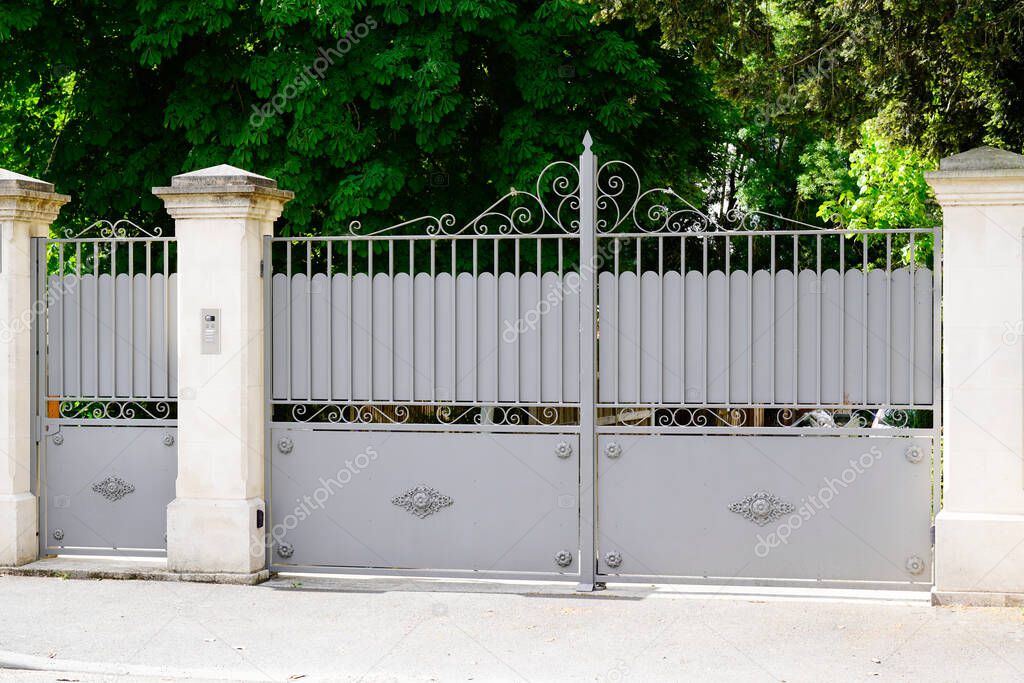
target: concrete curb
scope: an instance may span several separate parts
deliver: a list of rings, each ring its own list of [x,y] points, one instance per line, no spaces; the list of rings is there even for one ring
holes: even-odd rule
[[[932,606],[939,606],[997,607],[1024,607],[1024,594],[1018,593],[968,592],[932,591]]]
[[[234,585],[256,585],[267,581],[271,576],[270,570],[265,570],[246,574],[224,573],[181,573],[167,570],[163,563],[127,562],[112,562],[105,560],[97,560],[93,561],[68,558],[48,558],[17,567],[0,567],[0,576],[51,577],[69,579],[145,580],[152,581],[210,583]]]

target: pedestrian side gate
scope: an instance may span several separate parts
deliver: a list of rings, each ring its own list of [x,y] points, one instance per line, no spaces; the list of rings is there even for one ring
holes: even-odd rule
[[[103,221],[77,235],[69,234],[57,239],[34,238],[34,279],[38,312],[35,336],[36,471],[34,478],[40,509],[40,555],[61,554],[163,555],[166,549],[166,507],[173,499],[176,474],[176,410],[177,382],[175,241],[157,231],[151,235],[124,220],[113,224]]]
[[[366,230],[356,221],[346,236],[266,238],[264,260],[267,321],[267,479],[269,564],[275,570],[566,579],[582,582],[665,580],[928,588],[931,580],[931,518],[938,505],[940,233],[936,230],[827,229],[767,214],[707,213],[668,188],[645,188],[635,168],[621,161],[598,164],[588,138],[578,164],[558,161],[543,170],[531,191],[511,191],[468,223],[447,214]]]

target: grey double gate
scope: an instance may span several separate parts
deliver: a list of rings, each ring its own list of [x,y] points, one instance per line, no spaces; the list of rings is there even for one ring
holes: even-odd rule
[[[659,580],[918,587],[931,585],[931,519],[939,503],[939,270],[933,265],[941,251],[939,230],[824,229],[765,214],[706,214],[667,188],[645,189],[635,169],[622,161],[598,165],[587,140],[578,164],[559,162],[546,167],[530,191],[512,191],[467,223],[447,214],[367,229],[355,222],[346,236],[266,238],[264,261],[267,321],[267,483],[270,565],[277,570],[566,579],[582,582]]]
[[[163,555],[166,549],[166,507],[173,499],[177,467],[176,422],[177,379],[175,239],[148,234],[126,221],[97,224],[80,234],[56,239],[33,239],[37,310],[34,339],[37,362],[33,389],[37,408],[35,438],[37,451],[35,480],[40,504],[40,554]]]

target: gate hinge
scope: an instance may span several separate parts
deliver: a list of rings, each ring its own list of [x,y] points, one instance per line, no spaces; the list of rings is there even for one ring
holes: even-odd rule
[[[264,261],[262,258],[259,265],[259,276],[262,280],[264,276]]]
[[[35,419],[34,440],[36,444],[40,443],[42,436],[42,417],[36,414]]]

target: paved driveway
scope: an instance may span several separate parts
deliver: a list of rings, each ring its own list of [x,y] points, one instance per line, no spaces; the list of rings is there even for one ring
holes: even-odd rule
[[[110,680],[118,675],[135,680],[201,679],[251,680],[482,681],[798,681],[851,680],[1024,681],[1024,610],[1017,608],[935,608],[909,594],[882,601],[838,593],[812,599],[770,593],[724,596],[715,589],[689,590],[638,585],[579,596],[553,586],[353,579],[280,578],[256,587],[159,582],[0,577],[0,661],[6,666],[52,669],[33,673],[21,670],[0,671],[0,680]]]

